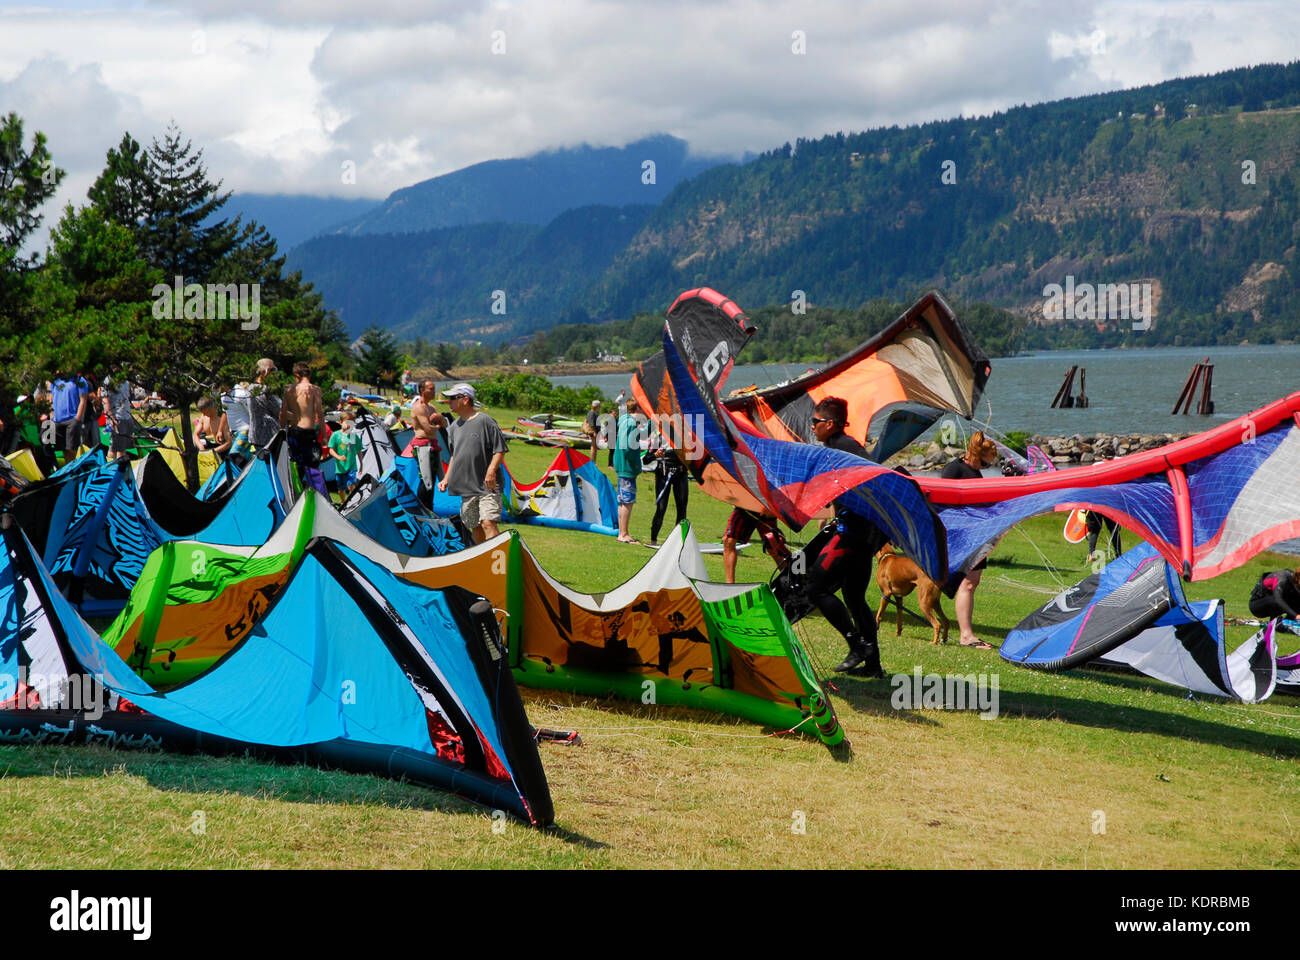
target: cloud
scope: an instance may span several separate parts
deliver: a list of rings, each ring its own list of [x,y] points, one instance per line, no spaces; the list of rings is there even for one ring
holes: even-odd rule
[[[685,138],[696,153],[737,155],[827,133],[966,115],[1294,56],[1289,40],[1300,33],[1300,9],[1290,0],[1210,0],[1196,4],[1151,0],[880,0],[864,6],[817,0],[794,5],[752,0],[528,0],[174,0],[61,0],[59,8],[0,11],[0,100],[51,136],[51,148],[82,194],[125,129],[146,142],[173,120],[204,152],[210,171],[234,190],[370,197],[480,161],[582,143],[617,145],[659,131]]]

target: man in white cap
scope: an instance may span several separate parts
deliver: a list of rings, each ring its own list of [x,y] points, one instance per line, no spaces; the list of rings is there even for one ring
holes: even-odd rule
[[[585,421],[583,430],[590,438],[590,456],[594,461],[597,455],[597,444],[599,429],[600,400],[593,400]]]
[[[444,476],[438,483],[438,490],[462,497],[461,518],[466,527],[471,530],[476,544],[497,535],[502,509],[502,485],[499,469],[508,447],[505,437],[496,421],[475,409],[476,393],[471,384],[459,383],[444,391],[443,395],[456,419],[448,428],[448,446],[450,455]]]

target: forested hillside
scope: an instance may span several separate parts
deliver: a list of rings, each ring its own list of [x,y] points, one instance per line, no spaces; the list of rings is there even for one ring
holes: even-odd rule
[[[655,208],[558,218],[545,228],[471,227],[403,238],[361,237],[355,245],[313,243],[292,252],[290,263],[316,282],[355,333],[372,322],[436,340],[513,339],[574,319],[612,320],[664,308],[680,290],[708,283],[753,312],[803,296],[811,306],[852,310],[878,297],[903,301],[934,285],[968,301],[984,301],[1013,310],[1031,321],[1026,345],[1202,343],[1300,339],[1295,238],[1300,229],[1300,64],[1263,66],[1010,110],[990,116],[827,136],[785,145],[747,163],[714,167],[680,184]],[[1150,329],[1134,331],[1128,317],[1041,326],[1044,287],[1070,277],[1078,284],[1149,283],[1153,315]],[[494,290],[506,291],[506,313],[491,313]]]

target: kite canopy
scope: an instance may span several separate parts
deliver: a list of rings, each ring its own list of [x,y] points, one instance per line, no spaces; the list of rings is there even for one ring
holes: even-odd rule
[[[1300,460],[1300,396],[1300,391],[1209,431],[1153,450],[1086,467],[1020,477],[961,480],[923,479],[918,482],[934,503],[945,507],[940,514],[948,531],[948,552],[953,569],[965,569],[983,557],[1005,531],[1022,520],[1041,513],[1086,508],[1107,516],[1153,545],[1186,579],[1204,580],[1233,569],[1273,543],[1300,535]]]
[[[462,589],[430,590],[401,579],[342,544],[320,538],[307,544],[287,584],[222,660],[203,675],[164,694],[139,677],[87,627],[56,590],[16,524],[5,530],[6,555],[0,562],[0,607],[4,612],[4,641],[0,646],[0,691],[8,692],[0,711],[0,740],[67,743],[80,741],[266,755],[404,777],[456,792],[472,800],[509,811],[538,826],[553,822],[553,807],[535,743],[508,666],[508,658],[490,608]],[[84,676],[94,692],[69,712],[67,694],[42,698],[41,691],[79,689],[68,682]]]
[[[504,463],[501,469],[503,489],[503,517],[510,522],[581,530],[612,535],[617,535],[617,506],[613,485],[589,457],[575,450],[561,448],[542,476],[537,481],[525,482],[515,479]],[[415,459],[399,456],[382,479],[390,484],[395,476],[411,491],[421,489],[421,480]],[[462,498],[434,490],[432,498],[433,514],[444,517],[459,516]]]
[[[819,369],[781,385],[728,397],[721,403],[748,432],[786,441],[812,442],[810,419],[816,404],[826,397],[838,396],[848,401],[848,434],[863,444],[872,459],[880,463],[915,439],[944,414],[972,417],[990,373],[990,362],[937,291],[924,295],[891,325],[844,356]],[[669,325],[678,331],[679,352],[692,358],[688,363],[713,389],[721,388],[738,353],[756,329],[735,304],[707,287],[681,294],[669,310]],[[663,352],[640,363],[631,387],[644,411],[657,413],[663,422],[676,423],[682,412]],[[714,465],[702,467],[702,482],[711,496],[751,509],[761,509],[761,501]],[[669,441],[681,442],[674,431]]]
[[[1110,665],[1123,665],[1158,680],[1197,692],[1233,698],[1245,702],[1260,702],[1271,696],[1277,684],[1279,663],[1276,659],[1274,641],[1275,622],[1268,623],[1230,654],[1226,652],[1223,606],[1217,599],[1189,604],[1191,617],[1182,609],[1172,610],[1152,626],[1108,653],[1099,663]]]
[[[751,423],[734,416],[721,402],[719,392],[731,368],[735,354],[754,328],[736,305],[711,289],[704,288],[683,294],[670,309],[663,337],[664,361],[678,411],[677,420],[660,421],[669,439],[698,470],[705,453],[730,482],[706,490],[738,504],[766,510],[797,530],[835,500],[883,530],[896,547],[916,560],[933,579],[942,582],[949,572],[943,526],[912,479],[847,453],[827,447],[763,436]],[[746,497],[730,495],[737,487]]]
[[[72,603],[86,616],[112,615],[121,610],[153,550],[179,535],[210,543],[261,544],[284,519],[290,496],[283,485],[288,469],[283,444],[275,443],[257,457],[226,494],[213,501],[199,501],[178,483],[155,451],[138,468],[145,487],[138,487],[136,473],[126,459],[105,463],[102,457],[86,456],[72,465],[76,468],[31,486],[8,506],[35,546],[47,571]]]
[[[999,651],[1003,659],[1018,665],[1052,671],[1067,669],[1103,655],[1148,628],[1172,609],[1187,610],[1187,604],[1178,578],[1151,545],[1141,544],[1060,594],[1029,615],[1008,634]]]
[[[987,358],[943,298],[936,291],[925,294],[891,325],[841,358],[821,368],[782,385],[727,399],[725,405],[732,413],[773,438],[812,442],[810,420],[817,402],[835,395],[848,401],[848,434],[865,445],[872,460],[883,462],[918,437],[939,418],[950,413],[969,419],[973,416],[992,369]]]
[[[369,491],[358,491],[343,508],[342,514],[370,538],[392,551],[415,556],[438,556],[462,549],[472,541],[457,515],[446,519],[427,516],[400,474],[390,472],[383,483],[373,483]]]
[[[513,522],[525,523],[617,534],[617,505],[614,490],[608,479],[588,456],[566,447],[560,449],[553,461],[539,480],[529,483],[509,479],[508,513]]]
[[[1195,691],[1255,702],[1271,696],[1276,678],[1272,623],[1228,655],[1222,603],[1218,600],[1188,603],[1176,573],[1149,544],[1141,544],[1047,602],[1010,632],[999,651],[1004,660],[1023,666],[1057,672],[1092,661],[1130,667],[1147,675]]]

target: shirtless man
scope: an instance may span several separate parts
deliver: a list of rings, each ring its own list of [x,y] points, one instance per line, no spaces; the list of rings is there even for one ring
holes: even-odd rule
[[[280,413],[280,425],[287,428],[287,436],[291,460],[298,465],[300,478],[304,487],[314,485],[308,471],[319,466],[320,458],[319,431],[324,422],[323,404],[320,388],[310,383],[310,372],[307,364],[300,361],[294,365],[293,372],[296,382],[286,389]]]
[[[431,494],[441,477],[441,467],[439,429],[447,426],[446,418],[433,405],[437,394],[435,380],[425,379],[419,383],[419,395],[412,405],[412,416],[414,423],[414,437],[403,452],[402,456],[414,456],[417,460],[421,480]]]

